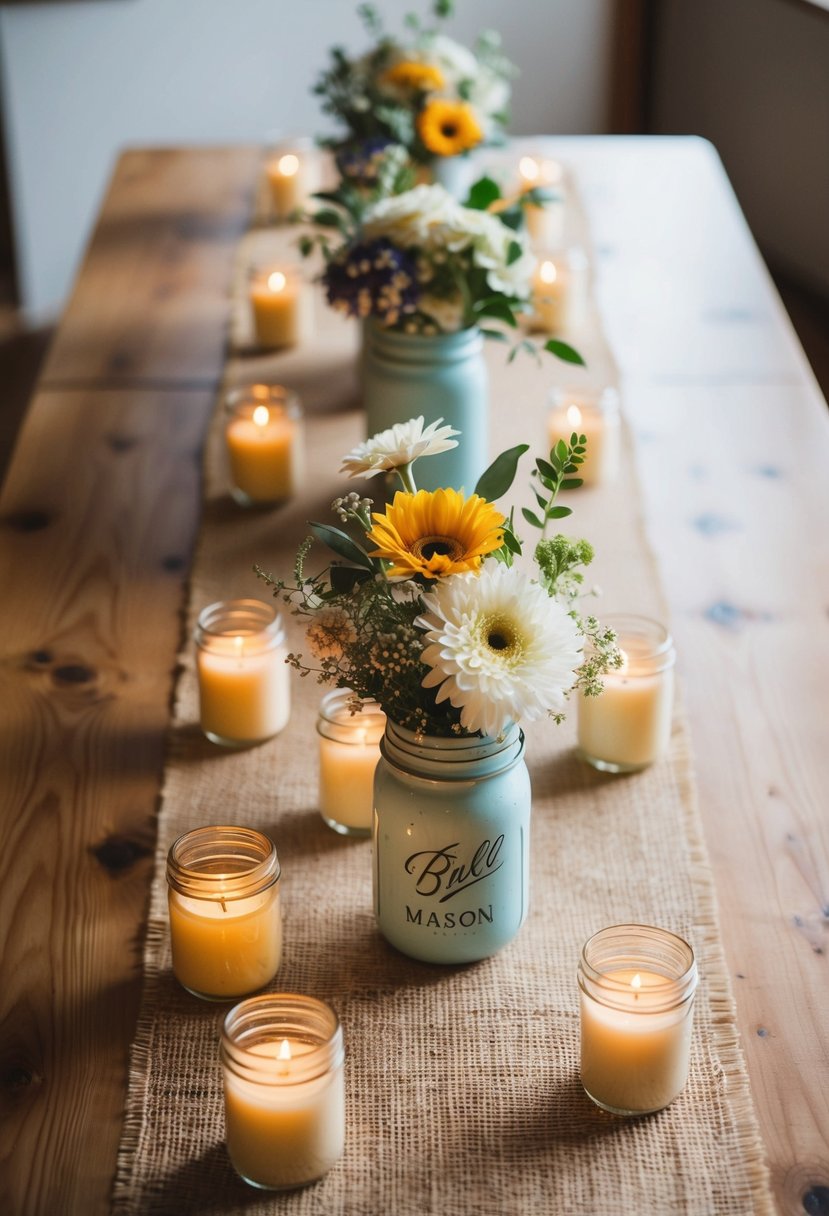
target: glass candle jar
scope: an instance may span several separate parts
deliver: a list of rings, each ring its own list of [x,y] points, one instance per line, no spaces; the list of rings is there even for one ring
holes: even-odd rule
[[[585,486],[611,483],[618,475],[621,459],[621,415],[619,395],[615,387],[607,386],[599,389],[579,388],[553,388],[550,394],[550,410],[548,422],[550,447],[554,447],[558,440],[562,439],[568,442],[574,432],[586,437],[586,454],[578,474]]]
[[[282,935],[279,889],[280,868],[274,843],[266,836],[255,830],[226,826],[196,828],[177,839],[170,848],[167,861],[168,901],[174,974],[183,987],[195,995],[210,1000],[227,1000],[261,989],[273,979],[281,963]]]
[[[598,1105],[615,1114],[639,1115],[661,1110],[677,1097],[687,1082],[697,970],[693,951],[686,941],[667,930],[641,925],[620,925],[601,930],[585,943],[578,968],[581,1027],[581,1080],[587,1095]]]
[[[265,163],[265,173],[269,190],[273,218],[278,221],[287,221],[297,211],[305,206],[310,195],[319,188],[319,154],[311,139],[300,137],[281,141],[269,150]]]
[[[286,263],[251,266],[249,271],[248,293],[252,316],[255,344],[262,349],[279,349],[298,345],[304,339],[308,326],[308,297],[301,272],[297,267]]]
[[[247,1184],[264,1189],[277,1190],[299,1187],[321,1178],[336,1162],[343,1152],[345,1135],[344,1053],[342,1030],[334,1010],[319,1000],[287,992],[247,999],[228,1013],[221,1036],[220,1056],[223,1068],[227,1146],[234,1168]]]
[[[603,692],[597,697],[580,696],[578,700],[578,745],[581,756],[596,768],[608,772],[634,772],[649,766],[666,752],[670,740],[674,692],[674,667],[676,655],[670,635],[664,626],[647,618],[631,615],[611,615],[603,619],[603,624],[614,630],[623,656],[623,666],[602,676]]]
[[[561,252],[540,253],[532,284],[532,307],[531,324],[533,329],[554,334],[566,334],[579,331],[586,323],[589,300],[589,262],[584,250],[577,246]]]
[[[253,384],[229,392],[225,402],[226,416],[225,439],[228,458],[231,493],[236,502],[243,506],[266,506],[286,500],[296,493],[304,474],[304,440],[302,410],[297,394],[282,386]]]
[[[290,712],[290,682],[286,659],[285,636],[280,615],[272,605],[254,599],[241,599],[215,603],[204,609],[199,616],[195,633],[201,729],[212,742],[229,747],[252,745],[278,734],[287,723]]]
[[[355,713],[350,710],[356,696],[348,689],[336,689],[326,694],[321,703],[317,726],[319,741],[319,804],[321,814],[326,823],[336,831],[346,835],[369,836],[372,828],[374,773],[380,757],[380,741],[384,733],[387,718],[376,701],[362,700],[362,709]]]

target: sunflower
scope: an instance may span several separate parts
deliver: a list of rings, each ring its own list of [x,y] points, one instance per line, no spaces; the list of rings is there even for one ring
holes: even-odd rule
[[[383,73],[380,84],[415,91],[430,92],[443,88],[444,82],[443,76],[439,69],[433,65],[427,63],[406,60],[398,63]]]
[[[383,513],[373,513],[374,526],[366,535],[377,547],[370,555],[393,562],[387,576],[411,578],[418,573],[432,580],[452,574],[479,570],[483,556],[499,548],[503,541],[502,527],[506,518],[491,504],[474,493],[468,499],[450,487],[433,491],[421,490],[414,494],[398,491]]]
[[[428,151],[436,155],[449,157],[459,154],[477,145],[483,139],[483,133],[470,106],[466,103],[436,98],[428,102],[417,117],[417,128],[420,139]]]

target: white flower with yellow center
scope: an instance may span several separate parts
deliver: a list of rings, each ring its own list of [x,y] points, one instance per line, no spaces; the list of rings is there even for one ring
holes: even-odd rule
[[[356,447],[342,459],[340,470],[351,477],[362,476],[368,477],[410,464],[419,457],[438,454],[459,446],[454,437],[461,433],[447,425],[442,425],[443,419],[438,419],[426,426],[421,416],[378,433]]]
[[[437,689],[436,702],[447,700],[461,712],[461,725],[468,731],[496,737],[510,721],[531,720],[562,711],[582,659],[583,636],[566,610],[523,572],[491,561],[479,573],[459,574],[440,581],[433,592],[422,597],[426,611],[415,623],[427,631],[422,660],[431,669],[422,681],[424,687]]]

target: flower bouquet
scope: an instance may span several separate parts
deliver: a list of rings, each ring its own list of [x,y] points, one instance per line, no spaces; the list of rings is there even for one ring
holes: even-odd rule
[[[371,166],[372,159],[386,144],[400,144],[416,164],[424,166],[452,160],[485,141],[493,141],[507,125],[512,66],[500,51],[500,36],[490,31],[481,34],[473,52],[442,33],[442,24],[452,13],[452,0],[434,0],[435,27],[424,28],[415,14],[406,17],[407,33],[402,39],[385,32],[376,6],[362,3],[358,11],[375,45],[363,55],[352,59],[340,48],[332,49],[330,66],[322,73],[313,91],[322,98],[322,108],[345,128],[345,136],[325,141],[335,149],[342,173],[347,176],[361,176],[361,166]]]
[[[556,502],[559,489],[576,485],[587,441],[576,433],[535,464],[533,489],[537,507],[523,510],[524,521],[542,533],[534,549],[535,574],[515,564],[523,549],[513,523],[493,502],[509,490],[525,444],[500,455],[468,497],[450,488],[417,490],[412,466],[457,445],[457,431],[439,421],[426,426],[421,416],[374,437],[345,456],[341,470],[353,476],[396,475],[401,486],[390,504],[372,514],[372,501],[353,492],[332,504],[343,528],[315,522],[298,553],[292,582],[256,571],[301,616],[308,618],[308,653],[292,653],[287,660],[302,674],[351,690],[353,713],[367,700],[379,703],[388,719],[374,786],[374,887],[377,924],[390,942],[415,958],[436,962],[465,962],[491,954],[515,936],[527,913],[530,792],[519,722],[549,716],[560,722],[570,692],[600,693],[602,674],[619,662],[612,632],[579,611],[585,567],[594,556],[589,543],[545,534],[550,522],[571,513]],[[324,541],[338,558],[320,572],[307,572],[313,539]]]
[[[487,178],[473,190],[466,205],[459,204],[441,185],[420,185],[399,194],[358,196],[348,182],[325,196],[328,206],[314,215],[318,233],[301,237],[301,248],[306,255],[319,244],[325,261],[321,278],[331,307],[366,322],[362,365],[366,434],[373,434],[420,414],[430,423],[439,417],[464,434],[465,446],[440,457],[427,477],[426,486],[472,487],[483,470],[488,452],[486,370],[482,359],[483,337],[509,341],[501,325],[516,329],[520,312],[527,307],[534,261],[520,232],[488,208],[493,194]],[[580,356],[569,344],[550,338],[544,349],[571,363],[583,363]],[[535,346],[524,339],[515,348]]]

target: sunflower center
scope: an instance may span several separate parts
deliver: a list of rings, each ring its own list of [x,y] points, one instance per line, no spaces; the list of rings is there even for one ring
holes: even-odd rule
[[[412,553],[421,560],[428,561],[437,556],[446,557],[453,561],[461,559],[464,555],[464,547],[456,538],[441,536],[428,536],[417,539],[412,546]]]
[[[452,122],[444,122],[441,126],[441,132],[444,137],[448,139],[451,139],[456,137],[458,133],[458,128],[456,124]]]

